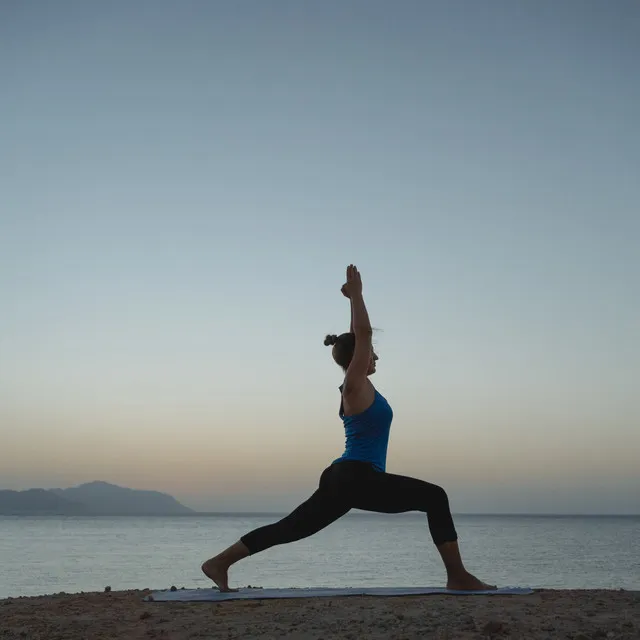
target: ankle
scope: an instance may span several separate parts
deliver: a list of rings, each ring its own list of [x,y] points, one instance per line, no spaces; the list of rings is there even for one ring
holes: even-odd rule
[[[467,577],[470,573],[463,567],[458,567],[454,568],[446,568],[446,572],[448,580],[456,580]]]
[[[209,571],[228,571],[230,564],[220,557],[222,554],[218,555],[207,560],[203,563],[201,568],[206,572]]]
[[[464,566],[457,541],[449,541],[443,543],[437,547],[442,559],[448,576],[453,577],[463,576],[467,574],[466,568]]]

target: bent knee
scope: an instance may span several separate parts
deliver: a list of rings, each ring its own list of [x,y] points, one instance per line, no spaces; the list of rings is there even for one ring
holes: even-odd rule
[[[431,500],[439,504],[448,505],[449,502],[448,495],[444,488],[438,485],[432,485],[431,492]]]

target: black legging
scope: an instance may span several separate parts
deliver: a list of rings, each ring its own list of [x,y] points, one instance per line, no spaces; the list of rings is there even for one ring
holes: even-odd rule
[[[431,536],[436,545],[457,540],[457,536],[449,506],[447,494],[441,487],[421,480],[377,471],[370,463],[354,461],[343,461],[331,465],[322,473],[318,488],[311,497],[286,517],[275,523],[256,529],[240,538],[252,555],[273,546],[295,541],[308,537],[326,527],[344,515],[352,508],[383,513],[401,513],[411,511],[426,512]]]

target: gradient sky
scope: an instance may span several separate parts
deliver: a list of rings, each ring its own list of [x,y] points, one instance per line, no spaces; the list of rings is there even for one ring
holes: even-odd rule
[[[286,511],[314,490],[322,469],[342,452],[345,437],[337,414],[341,374],[322,343],[325,334],[348,330],[349,308],[340,291],[347,263],[359,265],[381,360],[374,382],[395,408],[387,469],[444,485],[456,512],[640,512],[640,77],[640,5],[632,0],[429,1],[331,0],[136,1],[4,1],[0,3],[0,488],[68,486],[95,479],[169,492],[196,509]]]

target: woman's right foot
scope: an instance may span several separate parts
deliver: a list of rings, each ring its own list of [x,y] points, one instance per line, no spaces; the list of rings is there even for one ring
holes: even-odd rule
[[[496,590],[498,586],[486,584],[468,572],[458,575],[449,577],[447,583],[447,590],[466,591],[483,591]]]
[[[228,568],[214,558],[210,559],[202,564],[201,569],[205,575],[215,583],[221,592],[237,592],[239,589],[231,589],[228,584]]]

